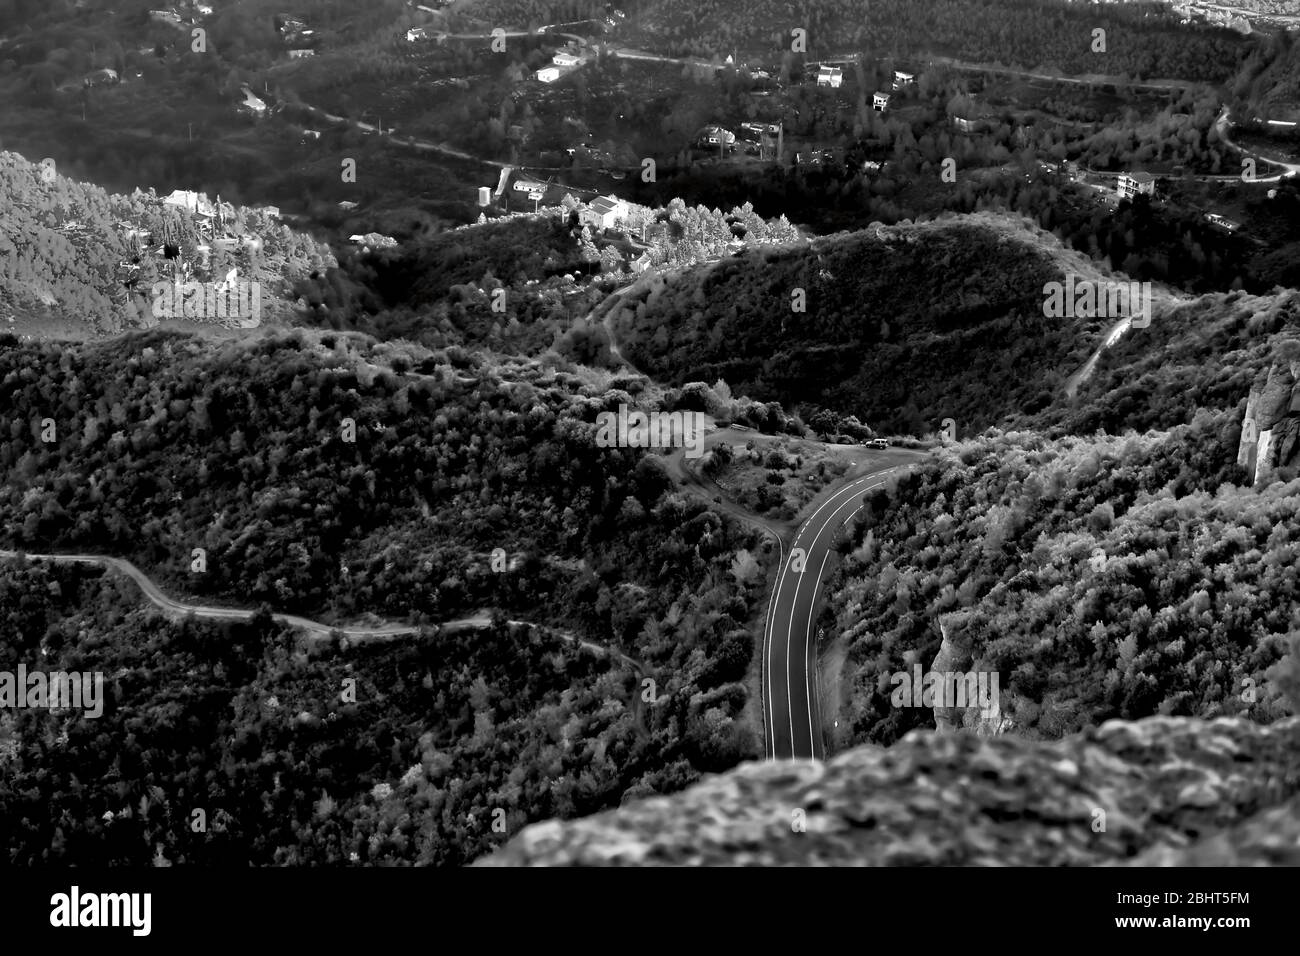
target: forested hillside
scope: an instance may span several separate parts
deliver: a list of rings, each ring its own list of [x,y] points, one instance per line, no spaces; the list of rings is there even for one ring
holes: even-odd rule
[[[496,847],[526,822],[585,814],[617,804],[624,793],[676,790],[695,778],[702,735],[683,740],[664,706],[642,705],[634,672],[552,637],[499,625],[465,634],[431,634],[384,644],[309,649],[264,616],[239,624],[165,620],[139,602],[133,585],[85,567],[0,565],[0,667],[102,672],[106,702],[98,720],[31,707],[0,710],[0,851],[9,865],[458,865]]]
[[[21,13],[32,28],[0,39],[0,85],[25,144],[71,140],[60,164],[101,162],[112,174],[262,197],[332,237],[377,231],[398,241],[328,245],[279,224],[279,210],[165,204],[162,187],[118,196],[0,151],[0,551],[0,637],[0,667],[103,673],[104,715],[0,707],[0,858],[15,865],[464,865],[532,822],[592,814],[648,794],[672,792],[776,748],[781,703],[755,697],[784,648],[789,747],[804,746],[790,648],[816,646],[824,667],[808,667],[808,744],[821,714],[827,754],[936,725],[934,707],[896,705],[891,674],[919,669],[999,673],[1001,718],[933,746],[935,766],[968,768],[1001,753],[1006,814],[1049,822],[1015,828],[1038,862],[1098,862],[1148,845],[1124,827],[1167,825],[1165,807],[1053,843],[1066,799],[1080,804],[1067,760],[1090,753],[1089,786],[1139,792],[1144,773],[1110,757],[1091,729],[1112,718],[1238,717],[1229,736],[1271,776],[1242,790],[1224,782],[1222,737],[1170,736],[1204,768],[1197,797],[1244,819],[1266,789],[1295,790],[1275,725],[1300,696],[1300,398],[1300,293],[1273,286],[1300,278],[1300,189],[1235,180],[1252,121],[1299,98],[1293,40],[1256,41],[1179,19],[1167,5],[998,0],[460,0],[441,13],[393,0],[307,3],[313,57],[290,56],[279,0],[248,0],[206,13],[213,50],[203,59],[139,0],[59,6],[0,0],[0,27]],[[269,329],[218,337],[187,326],[155,327],[150,285],[181,273],[210,283],[231,271],[258,283]],[[597,444],[597,417],[622,408],[706,413],[718,427],[699,456]],[[1127,327],[1107,309],[1048,315],[1046,285],[1066,281],[1155,283],[1150,325]],[[129,559],[178,602],[257,611],[240,623],[166,615],[117,573],[29,556],[83,552]],[[534,79],[571,28],[598,44],[737,61],[723,69],[598,54],[555,85]],[[702,125],[779,122],[783,156],[760,149],[697,149]],[[950,863],[964,827],[929,825],[915,820],[888,859]],[[512,190],[480,216],[474,197],[503,167],[545,180],[542,200]],[[897,749],[922,770],[895,775],[916,807],[934,795],[927,746]],[[577,200],[599,189],[626,201],[611,229],[582,224]],[[1155,195],[1121,202],[1096,184],[1141,168],[1159,181]],[[803,628],[804,591],[776,566],[797,550],[809,559],[818,594]],[[931,56],[1073,75],[1069,85],[928,60]],[[544,25],[556,28],[493,52],[483,31]],[[238,114],[234,92],[250,83],[268,103],[263,120]],[[918,73],[881,112],[869,104],[899,68]],[[1143,729],[1102,733],[1135,767]],[[837,58],[844,88],[818,87],[807,65]],[[419,632],[354,638],[327,629],[391,624]],[[1131,81],[1161,76],[1218,85],[1135,90]],[[272,614],[302,615],[327,626],[293,631]],[[100,67],[125,74],[102,89],[82,77]],[[473,37],[406,36],[414,24]],[[359,181],[337,175],[343,158],[361,159]],[[1060,783],[1041,801],[1025,774]],[[745,819],[728,796],[705,812]],[[637,182],[642,157],[657,160],[654,182]],[[119,157],[156,142],[135,171]],[[791,29],[807,29],[808,49],[791,52]],[[1257,479],[1249,454],[1279,466]],[[1174,844],[1202,821],[1167,829]]]
[[[163,236],[173,236],[180,257],[193,262],[203,241],[193,212],[163,203],[153,191],[121,195],[59,175],[56,169],[28,161],[16,153],[0,152],[0,333],[20,319],[23,331],[40,333],[43,321],[70,321],[81,334],[113,333],[125,329],[155,326],[150,289],[154,282],[172,278],[172,260],[164,257]],[[229,230],[241,239],[234,250],[213,249],[207,270],[193,278],[222,277],[233,267],[243,280],[262,283],[261,304],[267,318],[289,314],[293,297],[291,283],[336,263],[330,250],[307,235],[296,233],[254,210],[234,208]]]
[[[613,314],[613,329],[627,357],[648,374],[675,382],[723,378],[735,392],[800,407],[809,422],[824,408],[842,416],[851,414],[877,430],[918,433],[936,430],[942,418],[953,417],[966,431],[1047,406],[1113,320],[1098,318],[1048,318],[1043,315],[1044,282],[1060,280],[1066,263],[1082,277],[1102,275],[1084,259],[1063,254],[1054,240],[1005,220],[984,217],[880,230],[878,226],[787,250],[749,253],[660,283],[637,299],[625,298]],[[805,311],[797,311],[800,292]]]
[[[1229,77],[1245,51],[1241,36],[1220,28],[1180,29],[1177,15],[1164,4],[1101,5],[1066,4],[1044,0],[828,0],[796,5],[780,0],[740,3],[735,0],[661,0],[636,20],[638,40],[676,55],[723,56],[735,49],[778,55],[791,47],[791,29],[806,29],[809,56],[823,57],[858,52],[887,53],[896,56],[925,53],[941,54],[977,62],[999,63],[1027,69],[1149,78],[1176,78],[1217,82]],[[1093,51],[1093,29],[1105,30],[1105,51]]]
[[[1249,476],[1236,462],[1242,409],[1252,381],[1279,354],[1295,354],[1300,327],[1296,296],[1288,291],[1269,303],[1239,296],[1176,316],[1189,322],[1164,328],[1155,342],[1133,333],[1105,360],[1112,370],[1083,389],[1079,409],[1065,411],[1064,428],[1089,430],[1085,437],[1062,435],[1055,408],[1038,415],[1039,432],[992,432],[944,451],[940,459],[869,497],[834,589],[835,633],[845,635],[849,739],[891,742],[913,726],[933,724],[930,712],[890,707],[889,673],[931,663],[942,644],[940,623],[969,669],[999,672],[1009,733],[1054,738],[1113,717],[1242,715],[1265,723],[1288,711],[1280,689],[1297,662],[1278,665],[1300,628],[1300,581],[1297,577],[1300,484],[1276,482],[1252,491]]]
[[[1271,295],[1253,296],[1241,293],[1207,295],[1187,301],[1168,312],[1165,321],[1153,321],[1149,328],[1131,331],[1103,353],[1092,377],[1081,389],[1079,403],[1064,402],[1027,421],[1040,428],[1086,434],[1101,430],[1117,435],[1127,430],[1166,429],[1192,420],[1200,409],[1233,411],[1233,422],[1239,425],[1253,381],[1279,357],[1279,343],[1295,336],[1300,324],[1300,296],[1293,290],[1280,290]],[[1198,476],[1198,486],[1213,489],[1212,479],[1237,480],[1235,476],[1207,472]],[[1223,437],[1235,455],[1235,436],[1226,432]]]
[[[537,216],[513,216],[462,227],[346,260],[343,268],[298,285],[314,322],[338,329],[354,329],[384,339],[407,339],[432,348],[459,346],[537,357],[552,351],[579,363],[600,367],[614,364],[606,331],[590,319],[593,310],[639,267],[682,268],[723,255],[740,239],[753,248],[797,241],[801,233],[782,215],[766,221],[746,202],[726,212],[673,199],[660,208],[634,206],[628,218],[645,226],[629,225],[626,237],[611,239],[578,223],[581,204],[566,195],[560,204]]]
[[[642,661],[658,689],[664,734],[655,751],[681,775],[729,765],[758,747],[739,723],[761,587],[757,536],[673,490],[661,463],[641,449],[596,447],[596,413],[638,400],[639,383],[527,364],[489,367],[463,353],[430,353],[415,346],[378,346],[363,337],[299,332],[219,347],[185,335],[155,331],[77,347],[4,341],[0,353],[0,403],[6,421],[0,444],[0,521],[5,545],[37,552],[87,550],[125,555],[175,594],[242,606],[260,602],[334,622],[370,615],[435,622],[494,606],[623,650]],[[668,392],[668,403],[693,401],[686,393]],[[195,572],[195,549],[201,549],[205,568]]]
[[[1257,492],[1230,485],[1211,490],[1178,486],[1188,458],[1214,465],[1227,416],[1201,414],[1194,423],[1156,435],[1049,441],[1022,433],[999,434],[960,448],[873,499],[832,598],[849,655],[847,696],[852,739],[892,742],[914,726],[934,726],[931,711],[891,707],[889,674],[929,666],[941,644],[939,620],[970,653],[963,669],[1000,673],[1002,712],[1013,721],[1007,733],[1054,738],[1115,717],[1240,715],[1266,722],[1285,713],[1265,674],[1287,652],[1287,635],[1300,629],[1300,580],[1296,580],[1300,489],[1294,482]]]

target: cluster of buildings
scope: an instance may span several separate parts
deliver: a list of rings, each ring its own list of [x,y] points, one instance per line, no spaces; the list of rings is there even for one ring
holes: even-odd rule
[[[834,89],[840,88],[843,83],[843,67],[830,64],[809,64],[810,67],[816,65],[818,70],[815,76],[816,86]],[[892,85],[893,91],[900,91],[915,83],[915,74],[903,71],[894,71]],[[876,92],[873,96],[873,108],[881,112],[885,111],[888,105],[890,94],[885,92]]]
[[[653,259],[651,243],[662,240],[669,234],[667,224],[653,221],[652,209],[625,200],[613,194],[600,195],[586,202],[578,201],[570,194],[566,194],[562,203],[547,207],[541,212],[551,216],[567,216],[570,208],[577,214],[579,224],[590,230],[593,238],[603,236],[607,231],[616,230],[624,233],[614,245],[624,247],[609,263],[625,263],[631,272],[638,273],[649,267]],[[512,184],[511,190],[539,197],[555,185],[518,176]],[[485,207],[492,204],[493,194],[491,187],[483,186],[478,189],[479,205]],[[505,189],[500,186],[495,194],[499,198]],[[479,223],[487,221],[481,214]]]
[[[171,265],[160,273],[176,283],[191,283],[197,275],[211,273],[213,249],[235,254],[239,250],[260,250],[263,242],[254,235],[234,235],[237,214],[233,205],[223,202],[219,195],[214,202],[206,194],[187,190],[175,190],[158,201],[164,209],[162,236],[127,220],[117,222],[119,232],[133,253],[118,263],[115,299],[122,301],[133,290],[142,291],[137,285],[142,266],[147,261],[160,260]],[[184,255],[181,246],[182,225],[175,213],[166,215],[168,209],[188,214],[198,238],[193,261]],[[279,207],[267,206],[257,210],[264,216],[277,221],[280,217]],[[238,269],[232,268],[225,273],[225,287],[238,281]],[[245,317],[239,321],[240,327],[252,328],[258,320]]]
[[[1247,35],[1253,31],[1250,20],[1239,11],[1223,5],[1207,4],[1195,2],[1172,3],[1174,10],[1183,15],[1182,24],[1187,24],[1195,20],[1202,20]]]
[[[628,218],[632,204],[612,194],[597,197],[580,206],[579,221],[597,231],[611,229]],[[524,176],[516,176],[509,185],[512,192],[541,197],[552,188],[553,183],[540,181]],[[478,189],[478,204],[485,207],[491,204],[494,198],[500,199],[505,190],[505,183],[510,174],[508,170],[504,170],[494,194],[492,187],[482,186]]]
[[[579,68],[586,62],[586,58],[581,53],[567,49],[556,52],[553,56],[551,63],[537,71],[536,77],[540,82],[551,83],[556,81],[562,76]]]

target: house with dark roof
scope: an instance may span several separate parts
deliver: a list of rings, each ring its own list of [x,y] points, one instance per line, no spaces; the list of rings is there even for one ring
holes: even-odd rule
[[[580,213],[579,219],[583,224],[602,230],[612,228],[618,220],[626,218],[627,212],[627,203],[615,196],[600,196],[590,202]]]

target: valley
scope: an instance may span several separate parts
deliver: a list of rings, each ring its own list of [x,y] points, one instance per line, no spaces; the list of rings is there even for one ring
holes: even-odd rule
[[[1300,707],[1300,55],[1284,5],[1083,4],[1056,0],[838,0],[796,8],[776,0],[492,0],[241,3],[9,0],[0,14],[0,458],[0,674],[38,669],[103,676],[103,715],[0,707],[0,844],[21,867],[331,869],[613,862],[1103,866],[1176,859],[1298,859],[1258,836],[1295,800],[1295,715]],[[925,696],[935,674],[972,694]]]

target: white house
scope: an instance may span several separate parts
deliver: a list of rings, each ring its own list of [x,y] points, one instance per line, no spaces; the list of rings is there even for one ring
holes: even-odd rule
[[[216,210],[213,204],[206,195],[195,191],[179,190],[174,190],[171,194],[161,201],[165,204],[175,206],[185,209],[195,215],[206,218],[215,218]]]
[[[515,180],[512,185],[512,189],[517,192],[544,192],[547,188],[546,184],[531,180],[519,178]]]
[[[828,66],[822,65],[817,73],[817,85],[838,88],[842,85],[843,76],[841,67]]]
[[[554,54],[552,61],[554,65],[562,67],[573,67],[582,64],[582,58],[572,53],[562,51]]]
[[[537,71],[536,77],[540,82],[549,83],[556,81],[561,75],[561,71],[559,67],[553,65],[549,65]]]
[[[1144,172],[1133,172],[1120,175],[1117,184],[1117,191],[1122,197],[1131,199],[1138,194],[1154,195],[1155,177],[1151,174]]]
[[[245,98],[242,102],[238,104],[238,109],[253,114],[251,115],[260,116],[265,115],[267,111],[267,106],[265,102],[254,94],[246,85],[242,88]]]
[[[877,92],[873,94],[873,109],[877,111],[884,112],[887,108],[891,96],[887,93]]]
[[[415,42],[427,40],[428,36],[426,30],[422,27],[408,29],[405,36],[408,42]]]
[[[580,221],[587,225],[601,229],[612,228],[618,220],[626,218],[628,209],[626,202],[613,195],[596,197],[580,214]]]
[[[315,51],[310,49],[292,49],[288,51],[289,58],[300,58],[311,57],[315,55]]]
[[[894,71],[893,89],[897,90],[914,83],[915,79],[914,74],[901,71]]]

